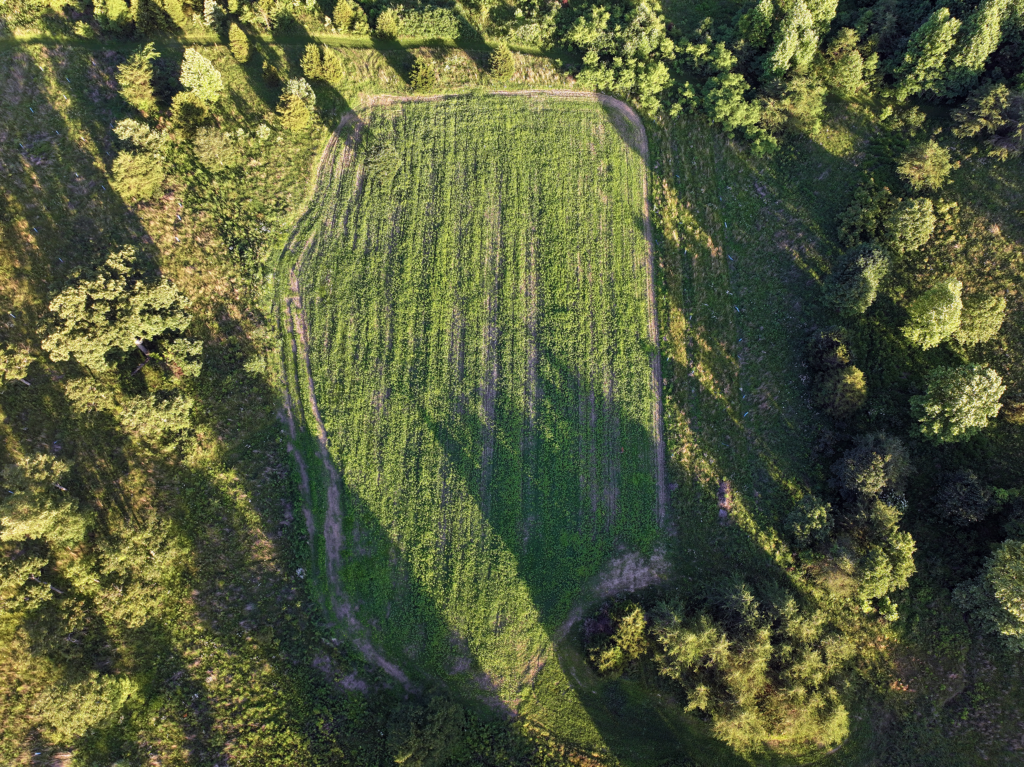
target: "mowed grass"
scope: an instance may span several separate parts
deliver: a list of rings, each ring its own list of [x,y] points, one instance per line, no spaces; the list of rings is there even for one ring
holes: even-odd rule
[[[632,125],[596,101],[512,96],[482,96],[381,104],[359,114],[347,139],[329,148],[308,211],[289,241],[278,276],[280,294],[299,288],[316,400],[342,486],[336,524],[322,488],[319,506],[322,584],[345,630],[362,636],[413,679],[450,679],[457,688],[515,709],[547,662],[561,626],[605,561],[619,552],[652,553],[658,540],[651,318],[643,220],[644,166]],[[294,357],[289,362],[301,381],[305,365]],[[306,396],[303,381],[295,389],[297,402]],[[307,407],[306,426],[317,432]]]

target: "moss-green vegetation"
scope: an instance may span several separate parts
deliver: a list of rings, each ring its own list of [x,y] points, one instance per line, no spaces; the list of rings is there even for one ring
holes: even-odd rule
[[[650,554],[659,532],[652,362],[653,307],[648,302],[648,250],[644,232],[644,166],[637,129],[616,108],[591,100],[490,96],[381,105],[360,113],[348,134],[325,154],[308,212],[291,236],[276,280],[284,302],[296,284],[309,333],[306,340],[318,407],[343,488],[325,553],[335,564],[324,587],[331,600],[346,600],[388,657],[419,674],[454,677],[466,685],[480,673],[505,703],[518,703],[543,663],[552,662],[551,641],[587,582],[617,549]]]

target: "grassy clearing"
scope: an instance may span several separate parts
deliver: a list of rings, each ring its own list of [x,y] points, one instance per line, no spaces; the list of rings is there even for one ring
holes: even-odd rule
[[[326,590],[351,604],[353,614],[385,655],[421,676],[450,677],[468,692],[484,687],[510,708],[518,705],[551,655],[553,637],[603,562],[621,550],[651,553],[657,540],[653,406],[642,189],[644,168],[629,123],[597,102],[500,96],[381,105],[361,115],[348,142],[337,144],[278,276],[284,291],[295,259],[317,401],[343,485],[338,530],[328,533]]]

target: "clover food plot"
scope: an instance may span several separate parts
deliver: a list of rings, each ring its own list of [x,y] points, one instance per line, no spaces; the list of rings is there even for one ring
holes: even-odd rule
[[[642,134],[614,105],[592,99],[490,95],[481,97],[394,101],[365,109],[352,121],[348,138],[328,146],[308,211],[291,236],[280,270],[285,322],[297,330],[289,359],[293,408],[314,434],[322,433],[337,473],[341,501],[331,501],[333,477],[307,449],[304,463],[313,475],[311,516],[320,553],[319,584],[340,621],[380,661],[396,665],[409,675],[447,676],[470,690],[483,686],[514,707],[550,653],[552,637],[601,565],[618,551],[650,552],[658,535],[656,387],[652,385],[653,310],[650,304]]]

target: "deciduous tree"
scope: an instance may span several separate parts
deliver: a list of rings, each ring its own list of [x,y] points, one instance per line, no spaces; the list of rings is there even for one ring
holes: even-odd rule
[[[902,329],[903,334],[908,340],[924,349],[932,348],[949,338],[960,328],[963,303],[961,299],[962,283],[954,278],[940,282],[913,301],[908,309],[909,319]]]
[[[1000,407],[999,401],[1005,390],[1001,377],[986,365],[970,364],[954,368],[942,367],[931,370],[928,376],[926,393],[910,398],[912,417],[919,422],[919,432],[931,441],[945,443],[966,441],[986,427],[991,419],[997,417]]]

